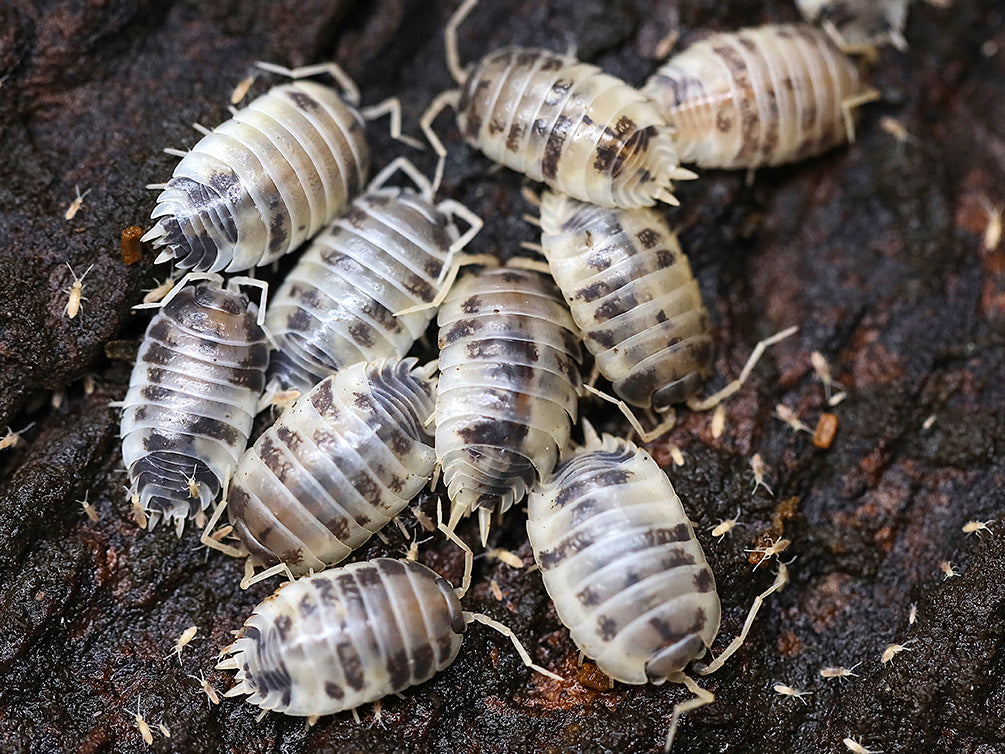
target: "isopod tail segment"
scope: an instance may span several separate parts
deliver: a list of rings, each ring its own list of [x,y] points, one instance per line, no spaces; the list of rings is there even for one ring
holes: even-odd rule
[[[707,665],[697,662],[693,664],[694,669],[699,675],[706,676],[718,671],[730,657],[742,646],[765,599],[788,582],[788,570],[784,563],[779,562],[779,567],[775,579],[771,585],[754,599],[741,631],[720,655]],[[715,698],[713,693],[701,687],[685,673],[681,672],[667,677],[668,682],[683,684],[695,697],[679,703],[674,706],[664,748],[665,752],[670,752],[681,716],[687,712],[712,703]]]
[[[360,108],[361,95],[358,87],[350,76],[335,61],[290,69],[276,64],[258,60],[256,66],[263,70],[279,75],[283,75],[295,80],[325,74],[329,75],[340,87],[343,98],[359,111],[360,116],[365,120],[372,121],[388,115],[390,120],[389,130],[392,138],[422,151],[425,147],[419,139],[401,133],[401,109],[400,100],[395,96],[366,108]]]

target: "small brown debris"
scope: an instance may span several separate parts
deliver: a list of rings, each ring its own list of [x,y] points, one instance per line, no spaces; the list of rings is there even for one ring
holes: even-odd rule
[[[140,239],[144,232],[142,228],[136,225],[125,228],[121,233],[121,253],[123,261],[126,265],[131,265],[141,260],[142,256],[142,247]]]
[[[609,676],[598,668],[594,663],[586,662],[577,669],[577,681],[582,685],[597,691],[608,691],[614,688],[614,680]]]
[[[825,412],[821,414],[814,432],[813,439],[813,443],[817,448],[826,449],[830,447],[836,433],[838,425],[838,417],[834,414]]]

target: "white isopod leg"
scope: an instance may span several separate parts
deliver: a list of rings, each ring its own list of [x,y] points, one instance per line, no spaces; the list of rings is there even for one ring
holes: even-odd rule
[[[399,156],[382,169],[371,181],[366,190],[369,193],[383,188],[390,176],[399,171],[408,176],[419,190],[421,195],[428,201],[432,201],[432,186],[429,180],[407,157]]]
[[[782,587],[788,580],[788,571],[785,563],[779,562],[779,568],[775,579],[771,586],[755,598],[749,611],[741,632],[719,656],[706,666],[701,666],[699,662],[695,664],[696,671],[702,675],[708,675],[717,671],[740,647],[744,642],[763,602],[768,596]]]
[[[794,334],[798,330],[798,326],[792,326],[768,338],[758,342],[747,361],[739,377],[711,396],[704,399],[698,399],[694,397],[688,400],[687,405],[693,411],[707,411],[738,392],[767,348]]]
[[[401,133],[401,109],[400,100],[396,97],[392,97],[360,111],[360,115],[367,121],[375,120],[388,114],[390,122],[389,127],[390,135],[396,140],[421,151],[425,150],[425,146],[419,139]]]
[[[263,329],[266,315],[268,288],[269,290],[269,285],[267,281],[257,280],[251,277],[245,276],[236,276],[229,280],[227,286],[228,290],[237,293],[240,286],[245,286],[257,288],[261,291],[260,300],[258,306],[257,323]]]
[[[134,305],[131,309],[136,310],[154,308],[161,308],[165,306],[173,300],[189,282],[200,280],[207,280],[215,282],[221,287],[223,286],[223,279],[219,274],[213,273],[189,272],[181,278],[167,294],[161,300]],[[159,263],[156,259],[154,263]]]
[[[247,548],[228,545],[213,537],[213,530],[219,521],[228,503],[228,496],[230,476],[228,473],[225,482],[221,502],[215,509],[200,537],[200,543],[208,547],[219,551],[229,556],[239,558],[249,556]]]
[[[283,66],[263,61],[257,61],[256,66],[266,71],[294,79],[306,78],[322,74],[328,74],[334,79],[341,89],[343,98],[354,107],[358,107],[360,100],[360,92],[354,81],[339,65],[334,62],[323,63],[291,69]]]
[[[461,65],[457,41],[457,31],[460,25],[475,7],[479,0],[465,0],[452,15],[446,26],[444,34],[445,48],[447,65],[453,78],[459,85],[463,83],[466,75],[466,69]]]
[[[211,129],[204,126],[197,122],[191,124],[194,129],[204,136],[211,134]]]
[[[287,564],[281,562],[260,572],[256,575],[247,575],[240,581],[240,589],[245,590],[251,586],[278,574],[285,573],[290,582],[296,581],[296,577],[292,573]]]
[[[668,410],[667,417],[655,427],[648,431],[643,428],[641,423],[629,406],[623,401],[609,395],[589,384],[584,384],[583,389],[617,406],[628,421],[643,443],[651,442],[669,431],[675,426],[676,418],[675,412],[672,408]]]
[[[455,589],[458,599],[462,599],[466,594],[470,587],[473,568],[473,552],[469,546],[457,536],[455,532],[444,524],[442,518],[442,508],[438,499],[437,506],[437,527],[444,535],[464,552],[465,561],[461,587]]]
[[[460,219],[468,224],[468,230],[463,233],[450,246],[448,250],[450,254],[454,254],[467,246],[482,228],[484,223],[482,219],[463,204],[448,198],[437,205],[438,209],[452,217]],[[446,272],[441,272],[441,278],[445,277]]]
[[[459,89],[444,91],[434,99],[420,118],[420,126],[430,145],[438,157],[432,188],[433,195],[437,192],[442,181],[447,153],[446,149],[432,127],[432,123],[441,112],[449,106],[456,110],[460,95]]]
[[[490,254],[480,254],[474,255],[458,254],[453,259],[447,270],[444,280],[439,291],[432,301],[394,312],[396,317],[438,307],[446,297],[456,278],[461,267],[472,265],[480,265],[490,267],[498,267],[498,259]]]
[[[668,676],[667,681],[684,684],[691,693],[695,694],[694,698],[685,701],[675,705],[671,716],[671,720],[663,752],[667,752],[671,750],[677,727],[681,716],[687,712],[711,703],[715,698],[713,693],[701,687],[692,679],[684,673],[678,673]]]
[[[512,630],[506,626],[482,614],[464,611],[463,615],[467,624],[476,621],[492,628],[510,639],[519,655],[526,666],[548,677],[561,682],[566,679],[534,663],[526,649]]]
[[[870,88],[841,102],[842,115],[846,132],[847,139],[851,143],[855,141],[855,136],[854,109],[864,104],[880,99],[880,93],[876,88]]]

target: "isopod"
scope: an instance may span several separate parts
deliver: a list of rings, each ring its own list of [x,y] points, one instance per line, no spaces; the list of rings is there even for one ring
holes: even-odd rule
[[[601,374],[610,381],[616,394],[631,405],[663,411],[690,398],[712,371],[713,344],[709,331],[708,316],[687,258],[662,215],[653,209],[602,209],[553,192],[544,193],[541,203],[542,248],[551,270]]]
[[[660,201],[679,204],[672,194],[671,179],[694,178],[693,172],[679,169],[673,136],[654,104],[632,87],[592,65],[543,49],[508,47],[490,53],[468,69],[462,68],[457,47],[457,28],[479,0],[465,0],[448,23],[445,35],[448,68],[460,88],[443,93],[435,99],[421,119],[422,129],[440,157],[435,185],[439,183],[446,151],[431,127],[436,115],[449,105],[456,110],[458,128],[465,140],[493,160],[571,196],[602,206],[647,207]]]
[[[217,495],[245,449],[259,398],[264,387],[268,352],[265,336],[245,295],[219,288],[219,282],[175,289],[174,295],[151,320],[141,345],[122,407],[121,434],[123,441],[123,458],[131,481],[130,494],[153,528],[160,519],[175,520],[179,535],[187,518],[206,508]],[[197,482],[198,500],[190,497],[190,478]]]
[[[646,83],[641,92],[656,101],[668,124],[676,129],[675,138],[681,161],[709,168],[753,168],[778,165],[815,156],[854,137],[853,108],[877,98],[878,93],[862,83],[855,65],[824,32],[804,24],[755,26],[735,32],[709,34],[669,59]]]
[[[496,268],[463,278],[451,289],[439,312],[440,377],[436,405],[436,451],[452,506],[449,529],[453,529],[461,517],[478,510],[482,541],[486,540],[493,510],[503,512],[522,499],[535,480],[549,474],[568,442],[577,407],[581,378],[578,370],[581,354],[576,328],[554,285],[542,275],[529,270]]]
[[[247,701],[265,710],[309,718],[350,710],[426,681],[451,664],[459,652],[466,626],[475,619],[509,635],[527,665],[550,677],[559,677],[533,664],[513,633],[485,616],[464,611],[453,587],[433,571],[414,561],[380,558],[370,561],[354,563],[287,583],[255,609],[236,641],[224,651],[232,655],[217,665],[217,669],[236,670],[236,684],[224,696],[249,695]]]
[[[666,744],[669,750],[680,714],[715,698],[684,673],[687,664],[705,654],[717,634],[720,622],[720,604],[712,573],[682,505],[666,475],[646,451],[627,441],[605,435],[601,440],[585,421],[586,444],[569,455],[550,477],[533,489],[528,500],[528,536],[546,588],[578,648],[613,679],[631,684],[683,682],[697,697],[675,707]],[[756,599],[741,635],[711,664],[697,670],[704,674],[716,671],[741,644],[764,597],[785,584],[786,571],[783,565],[774,584]]]
[[[228,491],[228,512],[236,533],[255,560],[270,566],[283,563],[296,576],[337,564],[401,512],[431,477],[435,461],[433,438],[424,425],[433,412],[435,388],[424,369],[416,368],[414,359],[357,363],[325,379],[305,394],[272,425],[241,458]]]
[[[244,270],[274,261],[317,233],[364,185],[370,165],[364,118],[356,108],[360,99],[354,85],[333,64],[302,72],[330,71],[343,88],[342,96],[334,88],[310,81],[296,80],[276,86],[235,113],[232,118],[208,132],[187,152],[165,150],[182,158],[169,181],[163,185],[151,218],[157,222],[141,239],[163,249],[155,262],[173,261],[178,268],[212,272]]]
[[[437,309],[432,305],[451,282],[449,272],[454,254],[481,229],[481,220],[451,199],[433,204],[431,184],[406,161],[397,160],[378,176],[367,190],[310,245],[271,300],[265,323],[279,345],[270,365],[270,386],[274,378],[279,389],[308,390],[325,376],[353,363],[393,357],[401,358],[427,328]],[[384,180],[398,167],[404,168],[421,190],[383,187]],[[461,217],[469,226],[462,237],[452,219]]]

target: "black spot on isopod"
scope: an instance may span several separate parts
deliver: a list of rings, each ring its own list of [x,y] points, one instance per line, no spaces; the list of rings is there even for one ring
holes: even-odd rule
[[[714,591],[715,589],[714,577],[709,569],[703,568],[694,576],[694,584],[697,591],[705,593]]]
[[[286,637],[292,625],[292,619],[287,615],[278,615],[274,623],[277,633],[280,639],[285,640]]]
[[[563,100],[566,96],[574,83],[572,79],[557,79],[552,85],[548,93],[545,97],[545,106],[553,107]]]
[[[302,111],[313,113],[320,109],[319,103],[313,98],[304,92],[294,89],[287,89],[286,92],[293,105]]]
[[[648,249],[655,247],[660,242],[660,234],[652,228],[645,228],[636,234],[636,237],[643,248]]]
[[[678,259],[678,254],[674,251],[670,249],[661,249],[655,252],[658,264],[662,267],[667,268],[677,263]]]
[[[544,151],[541,167],[543,178],[554,181],[557,175],[559,161],[562,155],[564,143],[574,122],[572,118],[561,114],[557,119],[554,126],[551,130]]]
[[[565,64],[562,58],[557,57],[549,54],[541,65],[540,70],[546,72],[555,71],[561,69]]]
[[[468,314],[477,313],[482,305],[479,297],[476,295],[468,298],[461,304],[462,311]]]
[[[341,687],[331,681],[327,681],[324,686],[325,692],[328,697],[335,700],[342,700],[345,695]]]
[[[433,670],[434,654],[433,650],[428,641],[422,641],[412,651],[413,668],[412,672],[414,679],[422,679],[428,676]]]
[[[617,633],[619,627],[617,620],[600,614],[597,619],[597,628],[599,637],[604,641],[611,641]]]
[[[408,657],[404,650],[400,650],[388,656],[386,666],[389,676],[389,681],[392,688],[396,690],[407,687],[410,683],[411,679],[411,666],[409,662]]]
[[[440,347],[451,344],[462,338],[468,337],[478,331],[484,326],[482,322],[477,319],[462,319],[455,322],[440,340]]]
[[[356,344],[365,348],[372,347],[374,343],[374,331],[372,327],[362,322],[357,321],[348,327],[348,333]]]
[[[605,349],[609,349],[614,347],[618,341],[614,332],[609,330],[594,329],[584,333],[584,337],[598,344]]]
[[[365,677],[361,660],[357,652],[347,643],[339,643],[336,649],[347,684],[355,691],[361,691],[365,684]]]

